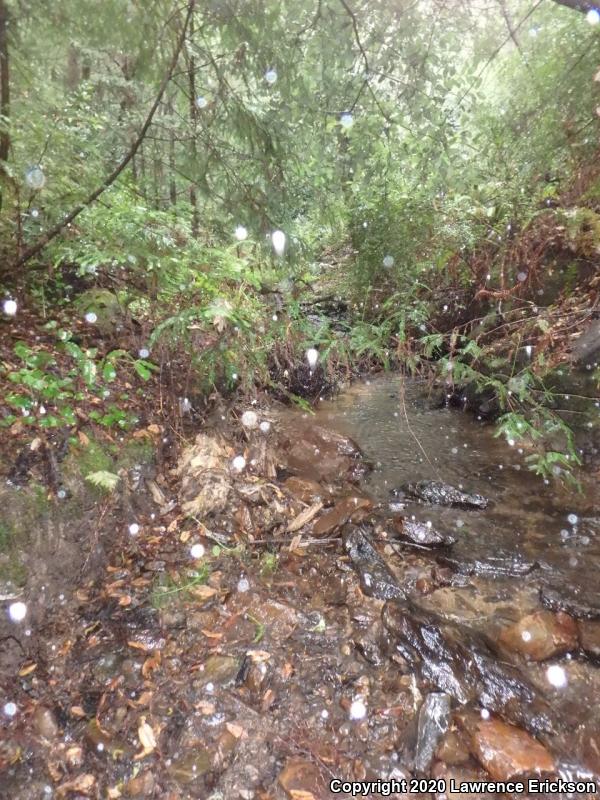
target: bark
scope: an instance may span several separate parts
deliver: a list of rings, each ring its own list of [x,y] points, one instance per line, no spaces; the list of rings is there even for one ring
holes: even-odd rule
[[[18,268],[42,251],[47,245],[51,241],[63,231],[66,226],[70,223],[86,208],[96,201],[117,179],[136,155],[147,133],[167,87],[170,81],[180,56],[194,8],[195,0],[189,0],[185,21],[167,72],[161,84],[154,102],[138,135],[127,153],[114,169],[94,191],[33,245],[26,249],[24,253],[18,258],[13,267]]]
[[[188,64],[188,76],[190,112],[190,122],[192,133],[191,144],[190,142],[192,163],[197,169],[197,147],[196,143],[197,123],[196,89],[195,84],[195,58],[192,50],[190,53]],[[197,237],[199,230],[199,219],[197,201],[196,185],[193,181],[190,185],[190,204],[192,208],[192,219],[191,228],[193,237]],[[189,32],[190,30],[190,39],[193,45],[194,27],[193,16],[190,21]]]
[[[8,158],[10,147],[9,121],[10,117],[10,91],[9,68],[8,35],[7,37],[8,17],[8,12],[4,0],[0,0],[0,114],[1,118],[0,125],[0,162],[6,162]]]

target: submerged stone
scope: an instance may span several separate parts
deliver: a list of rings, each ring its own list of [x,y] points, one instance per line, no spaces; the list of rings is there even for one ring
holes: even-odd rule
[[[367,596],[383,600],[395,598],[402,599],[406,596],[399,586],[395,577],[376,550],[365,531],[357,527],[350,526],[344,531],[343,538],[344,548],[359,576],[361,589]]]
[[[451,699],[448,694],[435,692],[427,695],[421,707],[418,718],[417,739],[414,764],[416,770],[424,774],[429,770],[441,739],[447,731],[450,723]]]
[[[458,714],[457,718],[460,724],[469,734],[470,750],[494,780],[506,781],[525,776],[552,774],[556,768],[555,760],[545,747],[528,733],[499,719],[483,719],[477,714]]]
[[[420,609],[410,602],[388,601],[384,607],[382,616],[389,646],[403,657],[409,665],[419,671],[424,681],[451,696],[461,704],[477,703],[534,733],[554,731],[557,727],[555,716],[547,700],[521,673],[514,665],[506,663],[491,640],[465,625],[445,621],[437,615]]]
[[[427,503],[438,505],[485,509],[489,502],[486,498],[479,494],[462,492],[464,491],[440,481],[428,481],[424,480],[416,483],[409,483],[402,487],[403,493]],[[395,494],[400,494],[396,489]]]
[[[327,534],[342,526],[349,521],[359,521],[372,508],[373,504],[369,498],[358,496],[350,496],[342,498],[336,502],[333,508],[318,519],[313,528],[313,534],[316,536],[322,536]]]
[[[541,610],[524,617],[513,625],[501,630],[498,642],[509,650],[517,653],[532,661],[540,661],[569,652],[577,647],[577,627],[573,618],[561,612],[557,614],[545,610]]]
[[[439,547],[450,546],[456,542],[456,538],[450,534],[438,531],[433,526],[406,518],[394,519],[394,529],[400,539],[412,543],[418,544],[424,547]]]

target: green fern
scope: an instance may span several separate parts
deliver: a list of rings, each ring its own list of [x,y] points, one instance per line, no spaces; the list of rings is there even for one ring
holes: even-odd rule
[[[84,478],[93,485],[104,490],[108,493],[114,492],[118,484],[120,479],[117,474],[105,470],[101,470],[89,474]]]

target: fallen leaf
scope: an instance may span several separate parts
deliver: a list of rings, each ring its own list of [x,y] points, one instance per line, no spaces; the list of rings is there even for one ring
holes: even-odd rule
[[[147,755],[153,752],[157,745],[154,732],[151,726],[146,722],[146,718],[142,716],[138,730],[138,737],[143,749],[142,751],[134,756],[134,760],[139,760],[143,758]]]
[[[246,732],[244,728],[240,725],[233,723],[227,722],[226,725],[227,730],[237,739],[241,738]]]
[[[148,679],[151,672],[159,666],[161,662],[161,655],[160,651],[156,651],[146,659],[142,667],[142,674],[144,678]]]
[[[23,666],[19,671],[18,675],[21,677],[31,674],[37,667],[37,663],[30,663]]]
[[[79,718],[83,718],[87,715],[86,714],[84,710],[81,706],[71,706],[70,711],[71,715]]]
[[[119,606],[124,607],[131,605],[132,601],[132,599],[130,595],[124,595],[119,599],[118,604]]]
[[[58,796],[63,796],[70,792],[78,792],[87,796],[93,788],[96,782],[95,776],[91,774],[82,774],[56,788]]]
[[[206,600],[212,597],[217,594],[217,590],[207,585],[197,585],[189,588],[188,593],[194,597],[200,600]]]
[[[222,639],[224,634],[220,633],[211,631],[203,629],[202,628],[202,633],[207,637],[213,639]]]
[[[89,437],[82,431],[78,431],[78,438],[80,442],[83,446],[87,447],[90,443]]]

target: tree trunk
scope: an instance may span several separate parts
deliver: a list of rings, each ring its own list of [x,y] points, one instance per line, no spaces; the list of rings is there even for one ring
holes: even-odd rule
[[[188,62],[189,103],[190,115],[190,123],[192,135],[190,149],[191,153],[192,163],[195,170],[197,167],[197,147],[196,143],[197,121],[196,91],[195,82],[195,57],[191,49]],[[196,185],[193,181],[190,186],[190,204],[192,208],[192,220],[191,227],[193,236],[197,237],[199,230],[199,219],[197,201]],[[192,15],[189,26],[190,40],[193,46],[194,28],[194,20]]]
[[[4,0],[0,0],[0,118],[0,162],[7,162],[10,148],[10,134],[9,130],[10,110],[10,92],[9,69],[8,36],[7,38],[8,16],[8,12]]]
[[[598,4],[589,0],[554,0],[554,2],[579,12],[586,13],[595,9],[600,10]]]

